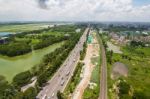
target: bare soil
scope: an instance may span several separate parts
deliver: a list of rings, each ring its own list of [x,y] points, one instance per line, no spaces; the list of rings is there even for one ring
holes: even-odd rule
[[[87,49],[85,59],[83,61],[85,65],[84,64],[84,68],[81,81],[80,82],[77,86],[73,94],[72,99],[82,99],[82,94],[83,96],[84,91],[88,86],[90,84],[90,80],[92,73],[93,70],[95,66],[93,63],[92,65],[91,58],[96,57],[99,55],[99,45],[97,40],[96,35],[95,33],[92,33],[93,39],[92,43],[87,45]]]

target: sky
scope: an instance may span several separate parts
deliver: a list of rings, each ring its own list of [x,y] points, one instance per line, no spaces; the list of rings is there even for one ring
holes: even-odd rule
[[[150,22],[150,0],[0,0],[0,22],[19,21],[119,21],[138,22]]]
[[[141,6],[150,4],[150,0],[133,0],[133,5],[137,6]]]

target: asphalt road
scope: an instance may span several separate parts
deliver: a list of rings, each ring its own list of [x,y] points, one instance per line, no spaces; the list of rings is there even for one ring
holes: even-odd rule
[[[102,57],[102,62],[101,69],[100,82],[100,93],[99,96],[100,94],[99,99],[107,99],[107,68],[106,59],[106,55],[104,47],[102,43],[102,40],[101,42],[101,51],[102,55],[101,53]]]
[[[51,79],[51,80],[48,81],[48,85],[44,87],[43,88],[39,93],[37,97],[35,98],[40,99],[57,99],[57,92],[59,91],[63,92],[65,88],[67,85],[67,84],[72,76],[75,69],[76,65],[77,64],[80,57],[80,52],[83,48],[83,45],[86,40],[86,36],[89,31],[89,28],[87,28],[83,34],[73,50],[72,50],[67,58],[60,68],[58,70]]]

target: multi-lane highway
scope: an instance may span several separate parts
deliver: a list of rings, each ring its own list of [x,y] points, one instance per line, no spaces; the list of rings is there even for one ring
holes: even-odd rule
[[[48,85],[44,87],[43,88],[40,92],[36,98],[41,99],[57,99],[57,92],[59,91],[63,92],[66,86],[69,81],[69,80],[72,76],[75,69],[76,65],[78,62],[80,56],[80,52],[83,48],[83,45],[86,40],[86,37],[88,36],[86,36],[89,31],[89,28],[87,28],[83,34],[73,50],[72,50],[67,58],[60,68],[58,70],[51,79],[51,80],[48,81]]]
[[[107,99],[107,70],[106,57],[104,46],[103,45],[101,40],[101,48],[102,62],[101,69],[100,82],[100,92],[99,96],[100,94],[99,99]]]

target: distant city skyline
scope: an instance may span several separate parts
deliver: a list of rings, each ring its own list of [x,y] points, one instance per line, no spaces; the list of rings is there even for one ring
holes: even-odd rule
[[[0,22],[19,21],[119,21],[138,22],[150,22],[150,0],[0,0]]]

